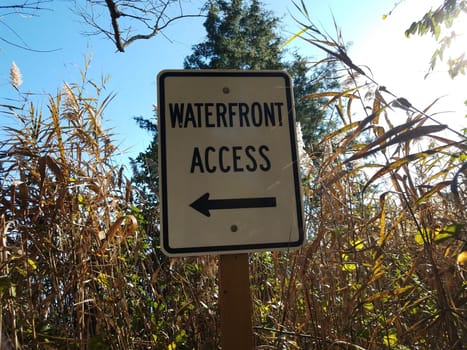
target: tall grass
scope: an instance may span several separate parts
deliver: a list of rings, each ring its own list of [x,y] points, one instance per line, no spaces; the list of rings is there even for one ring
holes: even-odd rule
[[[276,349],[462,349],[467,339],[465,266],[455,260],[466,248],[467,166],[466,161],[467,137],[437,121],[430,105],[422,111],[377,83],[348,57],[344,44],[325,35],[310,22],[303,25],[309,30],[301,38],[323,50],[327,57],[325,61],[336,60],[341,66],[342,89],[338,91],[324,91],[307,97],[312,98],[328,98],[327,106],[341,121],[340,128],[323,137],[320,154],[309,151],[310,164],[304,177],[307,226],[311,228],[309,241],[299,252],[271,254],[253,269],[252,275],[278,276],[263,281],[270,289],[265,296],[262,286],[255,289],[257,331],[259,343]],[[406,120],[393,126],[391,121],[402,107]]]
[[[437,122],[430,109],[420,110],[395,97],[350,60],[343,45],[308,25],[309,32],[300,34],[311,44],[326,48],[327,60],[338,60],[345,82],[341,90],[323,91],[307,98],[328,98],[326,108],[340,120],[340,126],[307,152],[309,161],[303,168],[305,214],[308,237],[306,244],[298,251],[251,254],[251,284],[256,342],[259,349],[460,349],[467,343],[465,264],[455,261],[466,247],[467,164],[465,136]],[[105,80],[97,84],[89,80],[85,68],[81,84],[65,84],[59,92],[49,96],[46,109],[42,110],[25,95],[20,106],[3,105],[2,116],[12,121],[5,129],[9,136],[1,142],[0,261],[1,337],[15,348],[39,349],[216,349],[219,345],[219,324],[217,308],[217,261],[215,257],[169,259],[160,252],[157,193],[149,193],[156,202],[145,205],[149,194],[138,190],[124,175],[122,167],[113,161],[117,151],[111,136],[102,126],[103,113],[113,97],[103,95]],[[396,125],[390,123],[401,104],[406,120]]]
[[[14,348],[85,348],[88,340],[97,341],[101,338],[115,337],[113,341],[123,347],[129,342],[125,328],[117,325],[131,323],[125,298],[126,275],[125,264],[117,263],[125,251],[132,250],[127,241],[138,239],[135,235],[137,223],[131,207],[131,184],[123,178],[121,169],[112,162],[116,151],[110,136],[103,130],[101,122],[104,109],[112,101],[112,96],[102,97],[100,88],[86,78],[86,72],[82,72],[83,84],[65,84],[59,92],[48,97],[47,110],[38,109],[24,94],[26,104],[17,108],[9,108],[1,114],[12,119],[5,129],[8,136],[1,144],[1,250],[0,270],[2,277],[1,293],[3,334],[8,334]]]
[[[0,145],[1,173],[0,230],[0,297],[1,301],[0,340],[18,349],[165,349],[190,344],[212,348],[218,340],[216,309],[215,273],[201,266],[196,259],[179,264],[164,257],[158,244],[157,213],[145,208],[144,193],[138,193],[124,174],[124,168],[114,161],[118,151],[109,132],[102,126],[103,114],[113,95],[104,96],[106,78],[97,83],[88,78],[88,62],[85,63],[81,84],[65,84],[56,94],[48,96],[46,110],[38,109],[30,94],[24,94],[14,85],[20,94],[17,104],[2,105],[2,117],[10,119],[4,131],[7,135]]]

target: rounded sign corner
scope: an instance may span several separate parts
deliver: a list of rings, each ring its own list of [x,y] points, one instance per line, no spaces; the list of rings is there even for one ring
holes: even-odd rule
[[[174,75],[180,74],[180,73],[185,71],[186,70],[174,69],[166,69],[159,71],[159,73],[157,75],[157,81],[160,82],[164,81],[167,78]]]
[[[295,242],[295,246],[294,247],[298,249],[302,247],[304,245],[305,241],[303,232],[301,232],[300,235],[299,239]]]
[[[162,242],[161,249],[163,253],[167,256],[171,257],[175,257],[178,256],[178,250],[173,248],[169,246],[168,242],[164,242],[166,241]]]

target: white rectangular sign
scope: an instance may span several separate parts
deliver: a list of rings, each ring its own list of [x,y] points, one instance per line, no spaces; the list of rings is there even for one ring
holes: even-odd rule
[[[162,249],[169,255],[185,255],[216,254],[262,250],[288,249],[300,246],[304,240],[301,194],[296,142],[294,109],[291,79],[286,73],[278,71],[167,70],[158,75],[158,114]]]

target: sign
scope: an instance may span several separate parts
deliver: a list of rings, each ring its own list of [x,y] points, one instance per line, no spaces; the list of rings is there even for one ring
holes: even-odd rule
[[[162,248],[166,254],[180,256],[248,252],[259,250],[288,249],[301,246],[304,238],[301,193],[297,154],[292,86],[290,77],[284,72],[270,71],[166,70],[158,74],[158,105],[159,157]]]

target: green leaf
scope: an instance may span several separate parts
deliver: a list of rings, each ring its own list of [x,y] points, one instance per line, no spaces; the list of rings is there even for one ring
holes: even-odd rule
[[[448,233],[437,233],[439,234],[435,234],[434,241],[436,243],[441,243],[448,239],[453,237],[453,235]]]
[[[0,292],[2,292],[7,291],[10,287],[14,287],[15,286],[13,282],[11,281],[10,277],[5,275],[6,276],[0,276]]]
[[[405,36],[408,38],[412,35],[416,33],[418,28],[418,24],[417,22],[413,22],[410,26],[405,32]]]
[[[449,233],[453,235],[458,235],[464,227],[466,225],[459,223],[456,223],[448,225],[447,226],[443,228],[441,232],[445,233]]]
[[[26,277],[27,275],[27,271],[18,266],[15,266],[16,271],[23,277]]]
[[[448,239],[452,238],[456,239],[457,237],[462,231],[465,225],[463,224],[458,223],[454,223],[446,226],[441,230],[435,232],[434,241],[434,242],[439,243],[441,243]]]

